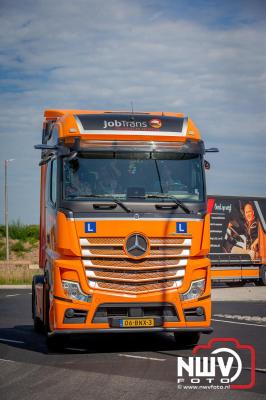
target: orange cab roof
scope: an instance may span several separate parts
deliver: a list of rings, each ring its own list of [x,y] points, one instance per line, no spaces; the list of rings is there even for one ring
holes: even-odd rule
[[[188,139],[200,140],[200,135],[198,129],[190,118],[185,117],[183,113],[165,112],[143,112],[121,111],[95,110],[72,110],[49,109],[44,111],[45,122],[52,121],[58,126],[59,137],[80,137],[80,139],[93,140],[120,140],[161,141],[184,141]]]

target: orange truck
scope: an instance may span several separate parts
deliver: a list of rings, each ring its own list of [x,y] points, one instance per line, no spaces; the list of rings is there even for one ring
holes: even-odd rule
[[[266,198],[258,197],[216,196],[209,196],[208,201],[208,210],[211,215],[211,240],[210,253],[212,282],[225,282],[229,286],[242,286],[246,283],[253,282],[258,286],[266,286]]]
[[[36,331],[46,331],[48,348],[54,349],[65,345],[65,339],[73,334],[120,332],[173,332],[178,344],[192,345],[198,342],[201,333],[211,333],[211,281],[209,257],[210,233],[205,183],[204,153],[215,149],[205,149],[198,130],[191,119],[181,114],[161,112],[125,112],[70,110],[45,110],[41,145],[34,146],[41,151],[40,262],[44,274],[33,277],[32,287],[32,315]]]

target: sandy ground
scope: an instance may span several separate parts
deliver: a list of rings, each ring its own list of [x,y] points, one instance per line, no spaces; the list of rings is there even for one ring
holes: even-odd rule
[[[266,301],[266,287],[246,286],[242,287],[224,288],[226,287],[216,288],[212,289],[212,301]]]

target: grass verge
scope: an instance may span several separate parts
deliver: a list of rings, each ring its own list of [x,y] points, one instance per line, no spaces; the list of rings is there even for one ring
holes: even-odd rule
[[[28,242],[32,244],[37,243],[39,239],[39,225],[28,225],[22,224],[19,220],[9,224],[9,237],[14,240],[19,240],[22,242]],[[0,225],[0,237],[5,237],[5,227],[4,225]]]
[[[4,266],[1,266],[0,271],[0,285],[8,284],[12,285],[13,284],[31,284],[32,280],[32,277],[37,274],[42,274],[42,270],[36,269],[29,269],[27,265],[17,266],[13,265],[8,265]]]

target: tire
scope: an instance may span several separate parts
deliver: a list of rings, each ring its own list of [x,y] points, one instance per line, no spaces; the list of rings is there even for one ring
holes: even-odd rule
[[[234,282],[228,282],[225,284],[229,287],[241,287],[245,286],[246,282],[244,281],[238,281]]]
[[[200,338],[200,332],[175,332],[174,335],[176,342],[177,346],[194,347],[199,342]]]
[[[35,275],[32,280],[32,313],[33,325],[35,332],[39,333],[43,333],[44,329],[44,325],[42,320],[38,317],[37,318],[36,307],[36,296],[35,285],[38,284],[43,284],[44,280],[44,277],[41,275]]]
[[[259,280],[258,280],[254,282],[256,286],[266,286],[266,267],[265,265],[261,265],[260,270],[260,276]]]
[[[45,282],[44,287],[44,312],[45,316],[44,319],[44,323],[45,333],[47,334],[51,331],[50,328],[49,318],[50,306],[49,292],[49,288],[47,284]]]
[[[49,297],[49,286],[46,284],[44,285],[45,301],[44,305],[45,309],[45,316],[44,329],[46,336],[46,343],[48,351],[48,352],[52,353],[56,353],[63,352],[64,349],[66,344],[66,337],[63,335],[50,335],[51,331],[49,319],[50,302]]]

